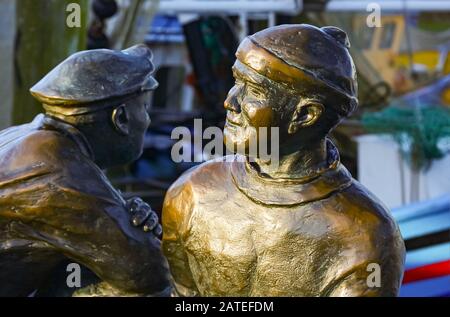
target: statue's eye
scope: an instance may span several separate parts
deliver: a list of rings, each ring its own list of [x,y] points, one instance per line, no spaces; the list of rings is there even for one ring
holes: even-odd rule
[[[248,85],[247,90],[250,93],[256,96],[259,96],[264,93],[259,88],[254,86],[255,85]]]

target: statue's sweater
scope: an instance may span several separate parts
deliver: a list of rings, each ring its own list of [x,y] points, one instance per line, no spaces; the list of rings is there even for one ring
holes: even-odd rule
[[[223,296],[397,296],[402,278],[404,259],[404,244],[397,226],[388,211],[379,200],[353,178],[339,161],[337,152],[333,146],[332,152],[337,155],[337,160],[334,165],[317,177],[305,180],[277,180],[264,178],[236,156],[207,162],[185,173],[169,190],[165,198],[163,210],[163,249],[168,260],[178,295]]]

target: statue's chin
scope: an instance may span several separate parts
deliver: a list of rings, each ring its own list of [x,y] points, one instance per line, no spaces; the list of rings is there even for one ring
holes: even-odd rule
[[[108,167],[112,167],[117,166],[129,164],[135,161],[140,158],[143,152],[143,147],[132,147],[130,146],[126,148],[115,149],[117,150],[111,154],[108,158]]]
[[[225,145],[228,151],[239,154],[246,155],[247,155],[248,149],[248,141],[244,136],[243,138],[244,133],[236,133],[237,131],[229,129],[225,126],[224,133],[224,139]]]

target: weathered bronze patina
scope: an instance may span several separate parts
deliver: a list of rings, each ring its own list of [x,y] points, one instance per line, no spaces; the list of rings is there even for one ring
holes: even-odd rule
[[[156,214],[139,197],[125,201],[119,192],[112,187],[102,170],[113,165],[124,164],[138,158],[142,151],[144,134],[150,121],[146,107],[149,101],[149,93],[158,85],[152,76],[153,68],[150,50],[144,46],[135,46],[124,51],[96,50],[80,52],[71,56],[56,67],[31,89],[31,93],[43,103],[46,113],[37,116],[31,123],[9,128],[0,132],[0,296],[25,296],[39,292],[41,286],[52,277],[52,272],[59,263],[67,258],[83,265],[96,274],[103,282],[100,288],[104,295],[163,295],[170,292],[167,264],[160,249],[160,242],[157,236],[161,231]]]
[[[234,145],[242,144],[246,146],[258,127],[279,127],[279,165],[272,165],[258,157],[251,163],[248,151],[238,154],[230,161],[223,158],[205,163],[187,172],[174,183],[166,195],[163,211],[163,250],[168,259],[177,293],[181,295],[226,296],[396,296],[402,279],[404,259],[404,244],[396,224],[383,204],[352,177],[340,162],[338,151],[326,135],[357,107],[357,90],[355,67],[348,51],[349,43],[345,32],[335,27],[320,28],[303,24],[278,26],[261,31],[245,39],[238,48],[236,62],[233,68],[236,83],[225,102],[225,107],[228,111],[224,135]],[[376,271],[380,279],[369,275]]]

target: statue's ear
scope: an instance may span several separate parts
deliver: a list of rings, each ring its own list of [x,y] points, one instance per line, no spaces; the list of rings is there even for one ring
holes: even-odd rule
[[[309,100],[303,100],[298,103],[291,119],[288,130],[288,134],[294,134],[301,128],[307,127],[313,125],[319,118],[323,112],[324,107],[321,103]]]
[[[112,121],[115,128],[118,132],[124,135],[128,135],[129,133],[129,116],[126,106],[125,108],[125,104],[122,104],[113,110],[112,117]]]

